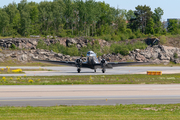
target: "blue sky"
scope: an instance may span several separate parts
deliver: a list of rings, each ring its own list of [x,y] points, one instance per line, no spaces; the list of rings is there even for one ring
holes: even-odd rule
[[[135,10],[135,7],[139,5],[146,5],[151,7],[151,8],[153,12],[155,8],[160,7],[164,10],[164,14],[162,18],[162,21],[167,19],[168,18],[180,18],[180,13],[179,15],[180,7],[180,0],[95,0],[98,1],[106,1],[104,2],[110,4],[110,6],[115,7],[117,7],[121,9],[131,10]],[[4,5],[8,5],[8,4],[13,2],[13,1],[17,3],[18,3],[22,0],[0,0],[0,7],[3,7]],[[33,1],[38,3],[40,2],[45,0],[43,0],[27,0],[28,2]],[[52,0],[46,0],[47,1],[54,1]]]

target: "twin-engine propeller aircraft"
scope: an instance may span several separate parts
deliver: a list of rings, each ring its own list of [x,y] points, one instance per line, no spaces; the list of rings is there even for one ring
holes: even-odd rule
[[[35,60],[33,61],[40,62],[45,62],[55,64],[61,65],[65,65],[77,67],[77,72],[80,73],[82,67],[83,68],[87,68],[94,69],[94,71],[95,73],[97,68],[98,68],[102,69],[102,73],[105,73],[106,69],[112,69],[114,67],[123,66],[132,65],[147,64],[146,62],[108,62],[104,59],[103,59],[100,61],[98,60],[96,55],[93,51],[89,51],[88,53],[87,51],[87,60],[86,62],[82,62],[82,59],[81,58],[77,59],[76,60],[75,62],[67,61],[59,61],[43,60]]]

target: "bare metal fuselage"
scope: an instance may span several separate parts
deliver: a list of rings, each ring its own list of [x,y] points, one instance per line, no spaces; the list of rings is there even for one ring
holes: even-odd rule
[[[86,66],[90,66],[88,67],[92,69],[96,69],[96,68],[95,64],[99,63],[99,62],[96,55],[93,51],[89,51],[87,54],[87,58],[86,62],[83,63],[88,65]]]

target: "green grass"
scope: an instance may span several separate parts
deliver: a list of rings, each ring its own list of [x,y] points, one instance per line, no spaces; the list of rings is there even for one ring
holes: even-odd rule
[[[180,66],[180,64],[177,64],[171,61],[167,64],[162,64],[164,63],[156,64],[152,64],[138,65],[133,65],[129,67],[139,67],[137,66],[141,67],[143,66],[150,67],[155,67],[159,66],[164,67],[173,67]],[[127,61],[130,62],[134,62],[132,61]]]
[[[82,120],[86,119],[90,120],[94,119],[111,120],[121,119],[126,120],[145,120],[153,120],[151,119],[158,120],[170,120],[175,119],[175,120],[180,118],[180,104],[157,105],[138,105],[132,104],[130,105],[125,105],[105,106],[63,106],[43,107],[29,107],[31,106],[23,107],[0,107],[0,119],[19,119],[17,120],[26,119],[41,119],[45,120],[58,119],[65,119],[71,120],[78,119]]]
[[[24,63],[26,62],[21,62],[13,60],[7,60],[4,62],[0,62],[0,66],[43,66],[41,67],[48,66],[59,66],[59,67],[63,65],[56,65],[48,63],[32,62],[28,62]]]
[[[180,74],[165,74],[160,76],[142,75],[131,75],[127,74],[129,75],[104,75],[86,76],[29,76],[15,77],[17,76],[11,77],[5,77],[5,82],[3,76],[0,77],[0,85],[57,85],[84,84],[179,84],[180,82]],[[34,81],[31,83],[28,82],[30,79]]]
[[[51,71],[53,70],[38,68],[40,69],[21,69],[23,71],[16,72],[13,72],[13,70],[17,70],[18,69],[14,69],[7,67],[9,68],[1,68],[0,70],[0,74],[22,74],[26,72],[22,72],[25,71]]]

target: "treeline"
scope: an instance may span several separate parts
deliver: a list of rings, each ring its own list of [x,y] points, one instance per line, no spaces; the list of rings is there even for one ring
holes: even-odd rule
[[[96,37],[100,37],[106,40],[114,40],[116,41],[128,39],[139,38],[152,34],[157,36],[166,34],[166,30],[163,26],[161,20],[162,15],[164,14],[163,10],[159,7],[152,12],[150,7],[145,5],[143,6],[137,6],[134,11],[130,10],[128,11],[117,8],[112,7],[104,2],[97,2],[93,0],[85,0],[87,1],[79,0],[55,0],[52,2],[44,1],[39,3],[31,2],[27,2],[27,0],[23,0],[17,4],[13,2],[6,6],[0,9],[0,36],[19,36],[40,35],[45,36],[50,35],[62,37],[88,36]],[[175,34],[179,34],[179,26],[173,20],[168,27],[168,32]]]

